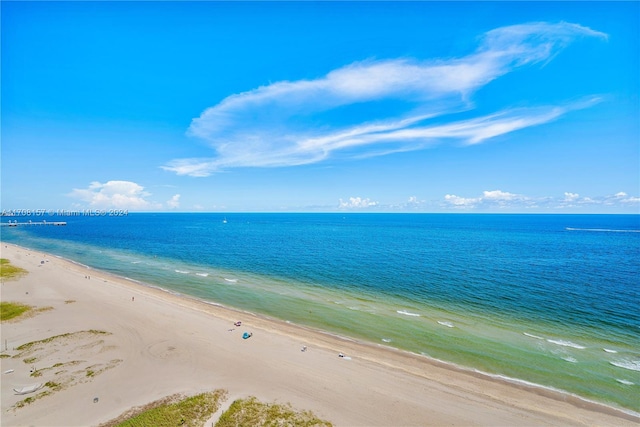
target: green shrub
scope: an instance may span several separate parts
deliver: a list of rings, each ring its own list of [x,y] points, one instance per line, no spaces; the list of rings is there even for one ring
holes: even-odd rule
[[[227,411],[223,412],[215,427],[239,427],[244,426],[261,427],[273,426],[310,427],[321,426],[328,427],[333,425],[329,422],[317,418],[311,411],[295,411],[290,404],[267,404],[260,402],[254,397],[246,399],[241,399],[234,401]]]
[[[30,306],[18,303],[6,302],[0,302],[0,321],[4,321],[12,319],[22,315],[32,309]]]
[[[116,419],[100,426],[102,427],[145,427],[149,426],[160,427],[174,427],[178,426],[201,427],[220,408],[220,402],[226,398],[227,391],[217,390],[213,392],[204,393],[189,397],[185,397],[178,395],[171,396],[139,408],[135,408]]]
[[[9,279],[16,278],[28,272],[21,268],[12,265],[8,259],[0,258],[0,278],[5,279]]]

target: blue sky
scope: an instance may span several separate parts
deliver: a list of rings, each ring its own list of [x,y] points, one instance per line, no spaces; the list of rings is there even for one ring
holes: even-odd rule
[[[257,2],[2,2],[1,7],[1,138],[1,209],[127,209],[131,211],[307,211],[640,213],[639,2]]]

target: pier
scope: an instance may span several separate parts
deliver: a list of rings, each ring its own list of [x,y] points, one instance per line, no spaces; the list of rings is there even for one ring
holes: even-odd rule
[[[10,222],[12,221],[0,223],[1,226],[17,227],[18,226],[43,226],[47,225],[54,226],[66,226],[68,222],[54,221],[56,222],[40,221],[36,222],[32,221],[24,222],[17,222],[17,220],[14,222]]]

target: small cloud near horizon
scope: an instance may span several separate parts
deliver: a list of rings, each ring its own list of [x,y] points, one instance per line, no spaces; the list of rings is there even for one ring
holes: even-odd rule
[[[355,197],[351,197],[345,201],[343,199],[339,199],[339,204],[338,208],[341,210],[358,209],[364,209],[371,208],[379,206],[379,203],[368,198]]]
[[[483,192],[482,196],[472,197],[463,197],[447,193],[441,206],[465,211],[486,210],[504,210],[525,212],[530,211],[561,211],[600,207],[627,207],[637,205],[640,209],[640,197],[633,197],[624,192],[619,192],[614,195],[609,195],[601,197],[583,197],[577,193],[565,192],[562,197],[534,197],[497,190]]]
[[[160,210],[165,207],[160,203],[149,200],[151,193],[144,190],[144,187],[134,182],[119,180],[112,180],[105,183],[101,183],[97,181],[92,182],[87,189],[73,189],[68,196],[85,202],[87,207],[98,209],[123,209],[136,211],[145,210]],[[166,207],[173,209],[178,208],[180,195],[176,194],[166,203]]]

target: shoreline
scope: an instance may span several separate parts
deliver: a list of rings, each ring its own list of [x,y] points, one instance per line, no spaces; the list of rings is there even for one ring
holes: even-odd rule
[[[496,376],[385,345],[361,341],[277,319],[244,311],[170,291],[157,286],[105,272],[59,256],[2,242],[2,257],[31,272],[23,278],[2,284],[3,300],[32,299],[28,294],[20,295],[8,291],[14,284],[28,281],[34,286],[34,273],[54,269],[58,274],[65,271],[80,288],[90,285],[93,290],[107,286],[112,293],[101,292],[103,298],[116,297],[123,304],[123,294],[136,299],[112,316],[100,316],[106,325],[113,326],[111,317],[134,315],[130,310],[131,305],[148,300],[154,303],[139,314],[148,320],[158,307],[179,317],[196,317],[201,324],[210,322],[225,328],[240,318],[255,331],[300,353],[300,346],[307,346],[319,358],[312,367],[306,364],[290,366],[296,373],[325,386],[316,388],[306,399],[294,399],[304,388],[283,379],[275,397],[287,396],[301,403],[293,406],[312,411],[337,425],[365,425],[370,422],[385,425],[397,415],[407,419],[405,425],[416,425],[433,416],[440,422],[462,425],[469,423],[491,426],[498,418],[506,420],[527,414],[532,424],[567,425],[590,425],[595,418],[601,418],[599,425],[623,425],[625,421],[636,423],[640,421],[640,414],[586,399],[573,394],[520,380]],[[332,387],[333,383],[320,378],[328,370],[334,369],[338,352],[352,357],[346,364],[365,368],[359,374],[375,372],[385,378],[383,382],[374,376],[357,380],[367,383],[365,389],[353,392],[358,396],[345,398],[358,410],[349,410],[347,415],[336,408],[337,402],[323,389]],[[67,304],[17,323],[2,324],[2,338],[7,338],[7,331],[14,328],[25,336],[38,334],[20,327],[21,323],[39,323],[43,317],[54,317]],[[250,379],[243,379],[244,386],[230,395],[234,397],[255,395],[267,401],[272,393],[253,391],[264,389],[264,381],[255,382]],[[268,342],[261,341],[261,351],[266,354],[254,363],[276,364],[283,353]],[[415,390],[424,390],[433,398],[434,391],[445,406],[417,402],[420,396]],[[224,350],[238,350],[243,343],[221,343],[217,346]],[[29,412],[32,407],[47,405],[47,397],[15,412]],[[348,369],[345,378],[332,378],[346,388],[353,379]],[[6,391],[3,385],[2,419],[4,425],[7,412]],[[474,401],[479,405],[460,414],[460,405]],[[391,402],[404,393],[399,405],[406,409],[393,408]],[[402,376],[406,387],[394,385],[393,378]],[[52,258],[56,261],[38,265],[33,262],[37,259]],[[101,299],[86,302],[93,309],[101,304]],[[378,402],[374,405],[357,403],[364,398]],[[120,404],[120,413],[137,405]],[[232,388],[225,384],[214,384],[211,388]],[[368,389],[380,389],[374,399]],[[476,411],[483,409],[484,414],[479,421]],[[142,323],[140,328],[152,328],[156,326]],[[166,332],[178,339],[179,332]],[[227,328],[218,337],[233,332]],[[113,417],[90,421],[95,424]],[[446,397],[454,401],[446,408]],[[5,371],[6,359],[2,359],[2,370]],[[86,279],[86,272],[91,270],[91,279]],[[152,395],[141,404],[154,400]],[[279,382],[277,376],[268,381]],[[67,389],[55,394],[64,395]],[[187,339],[182,345],[191,345]],[[258,340],[251,338],[251,344]]]

